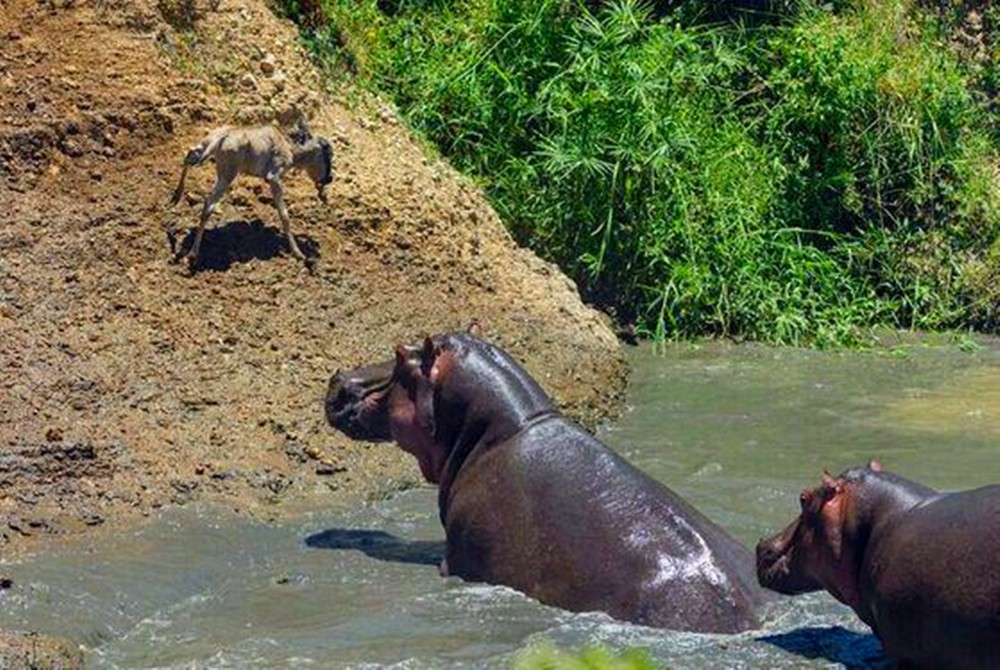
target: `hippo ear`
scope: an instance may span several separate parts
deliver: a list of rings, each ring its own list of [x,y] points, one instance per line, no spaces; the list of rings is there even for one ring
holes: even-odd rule
[[[407,346],[401,343],[396,345],[395,352],[395,358],[397,366],[403,366],[407,362],[409,358],[409,354]]]
[[[841,490],[841,482],[833,477],[828,471],[824,470],[822,477],[822,485],[825,497],[828,498]]]
[[[472,320],[469,324],[467,328],[467,333],[472,336],[477,338],[482,339],[483,335],[483,329],[481,325],[477,320]]]
[[[880,461],[871,458],[868,465],[869,469],[874,472],[878,473],[883,471],[883,467]]]
[[[413,364],[415,355],[419,354],[420,350],[418,347],[402,343],[396,344],[395,353],[395,362],[398,367],[405,366]]]

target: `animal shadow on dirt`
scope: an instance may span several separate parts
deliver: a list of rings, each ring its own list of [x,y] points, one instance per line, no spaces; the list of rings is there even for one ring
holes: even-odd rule
[[[350,550],[361,551],[370,557],[381,561],[411,564],[439,566],[445,555],[445,542],[439,541],[406,540],[380,530],[347,529],[333,528],[308,536],[305,541],[306,545],[312,548]]]
[[[205,230],[201,249],[195,270],[227,271],[235,263],[246,263],[253,259],[269,260],[283,254],[291,256],[287,243],[279,229],[267,225],[261,219],[229,221],[221,225]],[[168,234],[172,254],[185,253],[190,249],[195,237],[196,228],[178,228]],[[306,235],[296,235],[296,242],[313,264],[319,257],[318,245],[314,239]]]
[[[871,634],[860,633],[838,626],[818,627],[800,628],[777,634],[757,637],[756,640],[774,645],[791,653],[810,659],[825,659],[833,663],[842,665],[849,670],[882,670],[890,667],[877,638]]]

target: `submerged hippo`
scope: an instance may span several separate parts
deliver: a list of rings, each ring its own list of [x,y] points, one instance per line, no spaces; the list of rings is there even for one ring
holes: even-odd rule
[[[881,640],[887,655],[903,667],[952,668],[1000,668],[1000,486],[989,486],[971,491],[943,494],[885,471],[874,461],[867,466],[847,470],[835,479],[825,473],[821,486],[801,493],[801,515],[782,532],[758,543],[757,566],[760,585],[787,595],[825,589],[853,609]]]
[[[448,542],[441,574],[510,586],[543,602],[575,611],[601,610],[617,618],[646,625],[705,632],[734,632],[756,626],[755,609],[764,593],[755,583],[751,553],[668,488],[639,471],[581,428],[563,417],[537,383],[505,352],[469,334],[446,334],[427,339],[422,346],[397,346],[395,360],[333,375],[326,400],[328,422],[354,439],[397,442],[402,449],[416,456],[425,479],[439,485],[439,511]]]

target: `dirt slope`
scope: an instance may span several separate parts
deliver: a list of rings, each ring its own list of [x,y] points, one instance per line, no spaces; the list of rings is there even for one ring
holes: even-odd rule
[[[210,498],[250,512],[278,510],[308,494],[359,497],[418,481],[416,465],[395,448],[351,444],[324,425],[321,399],[332,370],[389,355],[392,343],[480,320],[490,337],[517,355],[572,415],[591,423],[620,406],[625,370],[614,335],[600,315],[581,304],[574,286],[554,268],[515,246],[479,192],[420,148],[385,109],[353,114],[323,91],[288,22],[278,20],[261,0],[223,0],[216,10],[199,4],[193,28],[185,28],[177,0],[73,1],[0,0],[0,356],[0,556],[91,527],[107,529],[161,505]],[[337,173],[328,207],[319,202],[303,176],[288,180],[292,227],[304,249],[320,256],[314,275],[286,253],[265,189],[251,180],[238,181],[204,240],[204,270],[193,274],[171,263],[165,230],[173,221],[189,228],[197,218],[198,199],[212,184],[211,165],[189,175],[187,200],[170,212],[166,208],[185,149],[221,123],[270,121],[297,107],[311,115],[313,130],[334,140]]]

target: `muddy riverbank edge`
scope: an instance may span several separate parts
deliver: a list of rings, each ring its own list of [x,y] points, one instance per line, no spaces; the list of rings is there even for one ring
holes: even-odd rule
[[[42,3],[12,0],[0,17],[0,207],[7,214],[0,235],[0,496],[0,578],[3,562],[126,528],[166,505],[215,504],[262,518],[278,517],[304,500],[323,495],[332,504],[363,501],[420,483],[414,460],[393,447],[352,443],[325,426],[321,400],[332,371],[389,356],[394,343],[479,322],[490,339],[518,357],[570,416],[591,427],[620,411],[628,370],[608,319],[581,302],[576,288],[555,266],[516,246],[480,192],[412,138],[388,107],[375,103],[345,106],[338,91],[327,91],[299,45],[297,31],[260,0],[226,0],[191,17],[170,14],[174,4],[140,0],[111,3]],[[168,228],[190,229],[213,179],[211,165],[189,174],[187,197],[174,209],[166,208],[185,150],[218,124],[278,122],[301,110],[334,145],[336,174],[328,205],[318,202],[308,181],[295,175],[286,183],[293,229],[302,248],[319,259],[312,274],[287,253],[267,189],[249,179],[238,181],[206,234],[200,271],[169,263]],[[5,636],[0,656],[12,668],[40,645],[38,637]]]

